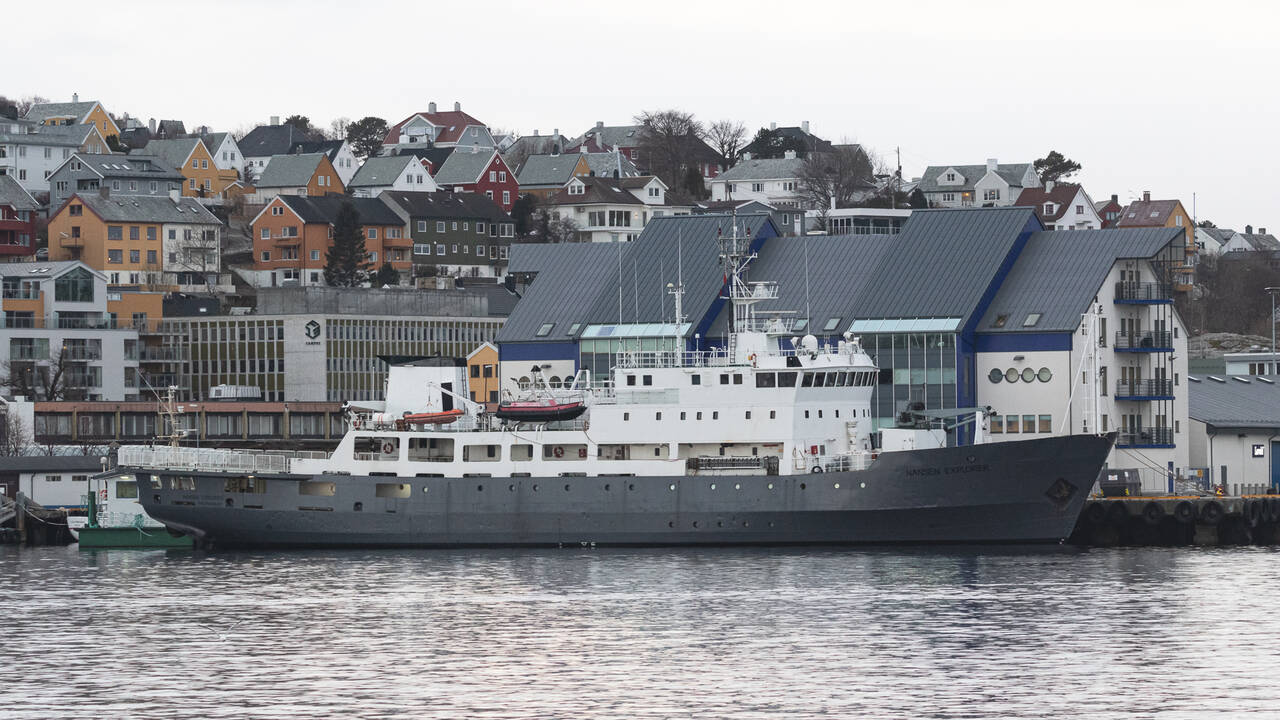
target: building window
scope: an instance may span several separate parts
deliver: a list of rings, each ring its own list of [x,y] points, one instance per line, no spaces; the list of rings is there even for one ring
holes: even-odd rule
[[[270,250],[265,250],[261,252],[261,261],[265,262],[270,260]],[[266,232],[265,230],[264,228],[264,232]]]
[[[108,226],[108,232],[107,239],[112,240],[119,241],[123,239],[123,230],[122,226]]]
[[[436,244],[436,254],[439,256],[444,256],[446,253],[446,246],[443,244]]]
[[[443,221],[437,221],[436,226],[436,233],[442,233],[446,231],[446,223]]]
[[[378,239],[378,232],[376,228],[368,228],[367,233],[367,239]]]
[[[510,191],[503,191],[503,201],[502,199],[503,205],[510,204]]]

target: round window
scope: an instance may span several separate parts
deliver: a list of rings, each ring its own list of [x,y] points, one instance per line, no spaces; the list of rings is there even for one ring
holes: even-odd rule
[[[989,378],[992,383],[998,383],[1002,381],[1004,375],[1003,372],[997,369],[992,369],[989,374]]]
[[[1045,383],[1049,382],[1052,378],[1052,373],[1050,369],[1046,367],[1043,367],[1038,370],[1037,376],[1040,381]]]
[[[1017,369],[1011,368],[1005,372],[1005,377],[1006,381],[1012,383],[1017,382],[1019,377],[1019,373]]]
[[[1030,368],[1026,368],[1022,370],[1021,377],[1024,382],[1030,383],[1034,381],[1036,374],[1034,370]]]

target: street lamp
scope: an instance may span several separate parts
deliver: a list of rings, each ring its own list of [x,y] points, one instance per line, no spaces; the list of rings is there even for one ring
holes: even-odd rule
[[[1271,334],[1271,354],[1269,374],[1280,374],[1276,367],[1276,336],[1275,332],[1276,318],[1276,311],[1275,307],[1276,297],[1276,293],[1280,291],[1280,287],[1271,286],[1264,289],[1271,297],[1271,314],[1270,318]]]

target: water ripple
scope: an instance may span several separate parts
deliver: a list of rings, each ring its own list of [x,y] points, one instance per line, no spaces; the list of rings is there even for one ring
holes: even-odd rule
[[[79,551],[73,548],[0,549],[0,601],[8,620],[5,682],[0,683],[0,717],[137,717],[674,718],[678,717],[1083,718],[1275,716],[1277,703],[1271,683],[1280,649],[1280,628],[1271,601],[1280,594],[1275,551],[1264,549],[973,550],[911,551],[752,550],[594,550],[590,551],[194,553],[150,551]]]

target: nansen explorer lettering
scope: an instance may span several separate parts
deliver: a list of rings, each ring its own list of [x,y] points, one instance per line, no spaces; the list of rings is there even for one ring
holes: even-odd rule
[[[910,407],[898,427],[873,433],[870,407],[878,369],[853,335],[831,343],[790,334],[786,316],[758,317],[753,305],[779,296],[776,283],[748,281],[751,249],[736,232],[718,241],[732,319],[725,347],[695,352],[639,352],[622,355],[606,379],[581,370],[567,387],[553,388],[535,366],[526,395],[507,399],[494,414],[463,397],[464,371],[455,367],[391,367],[385,403],[349,408],[349,429],[332,455],[312,457],[161,446],[122,447],[114,473],[136,476],[144,510],[173,531],[192,535],[205,546],[520,546],[996,542],[1056,542],[1068,537],[1113,444],[1110,436],[1077,435],[988,443],[983,409],[931,416]],[[947,421],[972,443],[947,446]],[[681,288],[674,285],[676,324],[681,326]]]

